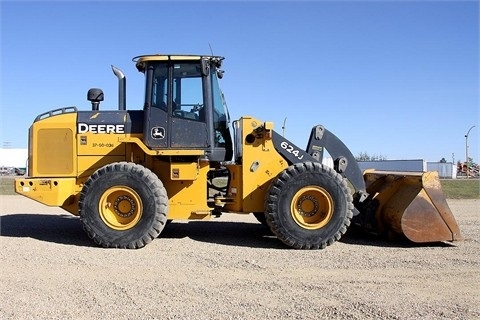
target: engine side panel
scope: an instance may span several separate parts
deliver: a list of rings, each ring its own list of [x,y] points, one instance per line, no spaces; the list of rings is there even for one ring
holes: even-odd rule
[[[30,128],[29,151],[29,175],[35,177],[71,177],[76,175],[77,168],[75,158],[76,155],[75,150],[75,133],[76,113],[65,113],[50,117],[34,122]]]

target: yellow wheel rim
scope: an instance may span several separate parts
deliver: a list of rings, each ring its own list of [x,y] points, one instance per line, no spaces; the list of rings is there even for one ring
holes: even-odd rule
[[[291,214],[295,222],[304,229],[315,230],[324,227],[332,218],[334,209],[333,206],[333,200],[329,193],[323,188],[316,186],[309,186],[301,189],[294,195],[291,204]]]
[[[132,189],[123,185],[122,187],[114,187],[110,188],[103,193],[100,199],[99,206],[99,210],[101,218],[110,228],[117,230],[126,230],[135,226],[141,218],[143,210],[142,202],[138,194]]]

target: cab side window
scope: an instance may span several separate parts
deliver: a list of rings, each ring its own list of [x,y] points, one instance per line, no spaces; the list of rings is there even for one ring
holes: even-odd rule
[[[200,64],[196,65],[179,63],[174,65],[173,72],[173,89],[172,114],[173,116],[191,120],[204,121],[203,102],[202,79],[201,68]]]
[[[168,82],[168,67],[165,65],[158,65],[155,70],[154,75],[153,81],[152,96],[152,107],[163,109],[165,111],[167,111],[167,104]]]

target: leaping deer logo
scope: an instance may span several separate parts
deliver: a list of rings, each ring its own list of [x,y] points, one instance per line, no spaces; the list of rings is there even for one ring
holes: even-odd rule
[[[152,138],[155,139],[164,139],[165,137],[165,129],[162,127],[153,127],[151,133]]]

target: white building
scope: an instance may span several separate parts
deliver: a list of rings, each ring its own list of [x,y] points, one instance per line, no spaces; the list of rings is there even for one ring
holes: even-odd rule
[[[21,168],[25,168],[27,165],[28,153],[28,149],[12,149],[6,148],[8,149],[0,149],[0,167],[6,167],[10,168],[12,167]]]

